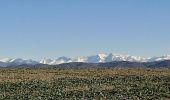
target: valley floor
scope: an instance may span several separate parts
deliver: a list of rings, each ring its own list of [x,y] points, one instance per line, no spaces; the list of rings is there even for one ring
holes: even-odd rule
[[[170,69],[166,68],[157,69],[139,68],[0,68],[0,100],[58,100],[81,100],[79,99],[86,100],[170,100]]]

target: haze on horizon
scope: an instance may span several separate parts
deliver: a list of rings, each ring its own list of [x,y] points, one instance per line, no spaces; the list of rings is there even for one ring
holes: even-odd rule
[[[42,0],[23,0],[25,1],[17,0],[4,0],[0,2],[0,58],[22,58],[39,59],[50,58],[54,59],[61,56],[74,57],[79,56],[83,56],[94,55],[100,53],[114,53],[127,54],[146,57],[153,56],[160,56],[166,54],[170,54],[170,5],[170,1],[168,0],[123,0],[110,0],[106,1],[102,0],[87,0],[83,1],[77,0],[52,1]]]

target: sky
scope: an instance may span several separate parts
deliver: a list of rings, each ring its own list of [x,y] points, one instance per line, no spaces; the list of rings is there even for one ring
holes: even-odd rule
[[[170,0],[1,0],[0,3],[0,58],[7,58],[45,59],[50,58],[54,59],[61,56],[73,57],[80,56],[85,56],[94,55],[100,53],[114,53],[135,55],[145,57],[155,56],[159,56],[167,54],[170,54]]]

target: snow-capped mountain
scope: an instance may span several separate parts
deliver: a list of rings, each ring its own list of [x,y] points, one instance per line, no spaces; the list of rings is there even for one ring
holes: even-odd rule
[[[4,59],[0,59],[0,66],[4,67],[7,66],[14,66],[26,64],[31,65],[39,64],[39,62],[29,59],[28,60],[26,59],[17,58],[17,59],[6,58]]]
[[[59,64],[64,63],[68,63],[73,61],[69,58],[65,57],[59,57],[58,59],[54,60],[50,59],[42,60],[41,59],[39,63],[42,64],[56,65]]]
[[[170,60],[170,55],[159,57],[154,57],[146,58],[138,56],[125,55],[119,54],[110,53],[110,54],[101,53],[101,54],[94,55],[85,57],[81,57],[69,58],[65,57],[63,58],[61,57],[55,60],[44,60],[40,61],[41,64],[45,64],[54,65],[65,63],[74,62],[79,62],[94,63],[102,63],[116,61],[122,61],[137,62],[152,62],[157,61]]]
[[[4,67],[9,66],[14,66],[26,64],[30,65],[41,64],[56,65],[64,63],[77,62],[95,63],[103,63],[115,61],[121,61],[138,62],[152,62],[159,61],[170,60],[170,55],[167,55],[159,57],[153,57],[147,58],[136,56],[126,55],[110,53],[111,54],[102,53],[100,54],[84,57],[78,57],[72,58],[64,57],[60,57],[56,59],[52,60],[53,59],[44,59],[39,61],[35,61],[30,59],[26,60],[28,59],[23,59],[19,58],[15,59],[8,58],[0,59],[0,66]]]
[[[158,57],[154,57],[148,58],[148,60],[146,61],[150,62],[159,61],[170,60],[170,55],[163,55],[165,56]]]
[[[101,54],[89,56],[87,57],[77,57],[72,59],[72,62],[81,62],[94,63],[105,62],[105,58],[106,59],[108,55],[103,53],[101,53]]]
[[[110,53],[112,54],[109,54],[105,60],[105,62],[119,61],[124,61],[137,62],[145,62],[146,60],[146,58],[139,57],[135,56],[128,55],[114,54]]]

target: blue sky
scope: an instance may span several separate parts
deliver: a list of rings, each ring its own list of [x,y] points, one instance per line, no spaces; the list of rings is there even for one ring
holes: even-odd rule
[[[69,56],[67,57],[83,56],[105,52],[108,53],[112,52],[115,53],[119,53],[135,55],[147,57],[150,56],[158,56],[166,54],[170,54],[170,0],[1,0],[0,3],[0,58],[8,57],[17,58],[31,58],[33,59],[56,58],[60,56]]]

